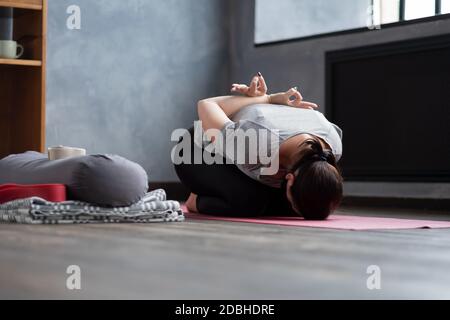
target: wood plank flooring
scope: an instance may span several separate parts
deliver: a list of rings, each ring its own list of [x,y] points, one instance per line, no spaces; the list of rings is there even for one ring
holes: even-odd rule
[[[360,232],[244,224],[209,221],[188,221],[174,224],[33,226],[0,224],[0,299],[257,299],[391,299],[450,298],[450,230],[416,230]],[[393,210],[346,208],[339,213],[352,214],[402,216],[417,218],[450,220],[450,215]],[[66,287],[66,268],[70,265],[79,265],[81,269],[81,290],[70,291]],[[368,290],[366,284],[367,277],[366,270],[369,265],[378,265],[381,269],[381,290]]]

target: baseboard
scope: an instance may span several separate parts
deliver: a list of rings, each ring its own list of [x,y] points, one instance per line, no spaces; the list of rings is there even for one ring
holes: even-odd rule
[[[387,208],[395,208],[414,209],[425,210],[448,211],[450,214],[450,199],[420,198],[409,198],[387,197],[350,196],[345,196],[341,205],[347,206]],[[174,200],[182,201],[186,200],[189,194],[189,190],[185,186],[178,182],[149,182],[149,189],[152,190],[163,188],[165,190],[169,199]]]
[[[450,213],[450,199],[414,198],[374,197],[345,196],[342,202],[342,206],[368,207],[379,208],[401,208],[406,209],[425,210],[442,211]]]

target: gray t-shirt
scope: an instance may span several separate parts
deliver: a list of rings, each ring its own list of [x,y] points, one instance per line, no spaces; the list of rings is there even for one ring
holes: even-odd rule
[[[280,145],[287,140],[299,134],[310,134],[321,138],[330,145],[331,149],[337,160],[339,160],[342,154],[342,130],[337,126],[327,120],[323,114],[315,110],[294,108],[285,106],[266,104],[260,104],[247,107],[241,110],[231,118],[233,121],[226,124],[222,130],[222,135],[228,139],[237,131],[245,132],[249,129],[264,132],[268,138],[266,140],[264,136],[257,135],[257,148],[249,147],[247,139],[243,153],[245,153],[245,161],[236,161],[236,156],[230,155],[227,148],[222,146],[216,147],[216,151],[227,158],[232,160],[242,172],[254,179],[264,184],[274,187],[280,187],[283,178],[283,174],[269,175],[262,173],[261,168],[268,168],[267,162],[260,162],[260,154],[255,155],[254,153],[258,153],[262,148],[270,154],[269,150],[275,150],[278,152]],[[256,161],[247,161],[250,159],[256,159]],[[238,152],[235,146],[234,153]]]

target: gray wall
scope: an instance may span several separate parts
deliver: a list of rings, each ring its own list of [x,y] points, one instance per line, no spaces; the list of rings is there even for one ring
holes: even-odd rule
[[[173,129],[189,126],[196,117],[195,104],[198,99],[226,92],[230,82],[246,82],[258,71],[264,72],[272,91],[284,90],[297,84],[307,99],[318,102],[323,107],[325,99],[325,51],[446,33],[450,30],[450,19],[379,30],[299,41],[281,45],[254,48],[254,0],[126,0],[49,0],[47,91],[47,142],[48,146],[61,144],[84,147],[91,153],[117,153],[142,164],[149,172],[152,181],[178,181],[170,163],[170,135]],[[388,189],[390,195],[397,193],[401,196],[450,197],[450,184],[426,184],[346,183],[347,194],[370,195],[384,195]],[[66,28],[66,8],[72,4],[79,4],[82,10],[82,30],[72,32]]]
[[[227,2],[222,0],[49,0],[48,33],[47,102],[47,146],[60,144],[87,148],[89,153],[116,153],[138,162],[148,170],[152,181],[177,181],[170,161],[170,135],[173,129],[191,126],[196,116],[196,100],[211,95],[223,94],[228,85],[228,37]],[[70,30],[66,29],[67,7],[73,4],[80,5],[82,12],[82,30]]]
[[[450,33],[450,19],[408,25],[363,32],[311,39],[270,46],[254,47],[255,4],[253,0],[245,1],[231,0],[231,63],[231,81],[236,82],[248,81],[250,75],[258,71],[262,71],[272,91],[286,90],[295,85],[299,87],[305,99],[317,102],[321,107],[321,111],[326,112],[324,108],[325,98],[325,55],[327,51],[414,38]],[[421,195],[425,197],[443,197],[450,198],[450,184],[428,184],[346,183],[346,194],[386,196],[386,189],[392,195],[417,197]]]

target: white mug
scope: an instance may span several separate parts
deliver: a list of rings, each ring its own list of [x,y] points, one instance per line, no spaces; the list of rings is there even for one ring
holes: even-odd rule
[[[48,148],[48,156],[50,160],[57,160],[70,158],[75,157],[85,156],[86,154],[86,150],[81,148],[77,148],[62,146],[58,146],[56,147],[52,147]]]
[[[0,40],[0,58],[9,59],[17,59],[21,57],[23,55],[24,51],[24,47],[16,42],[17,41],[9,40]]]

